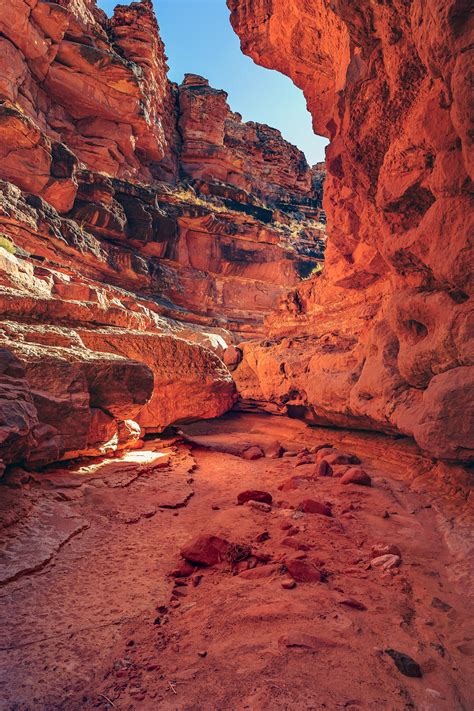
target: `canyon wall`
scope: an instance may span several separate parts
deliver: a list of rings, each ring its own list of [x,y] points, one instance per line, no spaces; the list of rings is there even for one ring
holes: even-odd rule
[[[152,4],[147,0],[117,7],[110,20],[91,0],[13,0],[0,7],[0,349],[0,468],[13,462],[35,467],[66,458],[104,454],[139,445],[142,434],[192,419],[219,416],[236,402],[235,385],[220,356],[235,339],[263,334],[263,320],[283,292],[309,274],[323,258],[325,236],[321,210],[321,187],[300,151],[267,126],[245,123],[229,108],[225,92],[211,89],[203,78],[188,75],[180,88],[168,80],[165,54]]]
[[[277,402],[279,410],[307,417],[310,421],[412,434],[422,448],[435,457],[469,460],[474,453],[473,428],[472,211],[472,54],[473,26],[469,3],[462,0],[394,0],[390,2],[303,0],[228,0],[232,23],[241,40],[242,49],[259,64],[286,73],[305,94],[316,132],[329,138],[324,206],[328,217],[328,243],[325,272],[287,295],[267,322],[269,339],[242,345],[244,357],[234,375],[241,394],[250,408]]]

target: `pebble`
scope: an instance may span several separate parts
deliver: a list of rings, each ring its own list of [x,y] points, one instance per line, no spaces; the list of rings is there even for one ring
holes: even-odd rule
[[[355,609],[363,611],[367,610],[367,607],[362,603],[352,598],[346,598],[344,599],[339,601],[339,605],[344,605],[352,608]]]
[[[295,588],[296,587],[296,583],[294,580],[290,579],[286,580],[284,580],[281,582],[281,586],[283,589],[287,589],[290,590]]]
[[[201,582],[203,578],[203,575],[197,575],[192,578],[192,583],[193,587],[198,587]]]
[[[383,651],[392,658],[398,670],[406,676],[416,678],[421,678],[423,675],[419,664],[412,658],[406,654],[390,648]]]
[[[203,657],[203,658],[207,656],[207,651],[203,650],[197,652],[198,656]]]
[[[370,567],[380,567],[381,569],[386,571],[395,568],[399,567],[401,560],[400,556],[391,554],[387,554],[373,558],[370,562]]]
[[[258,510],[266,513],[271,512],[272,508],[271,505],[257,501],[256,501],[251,500],[246,502],[246,505],[256,510]]]

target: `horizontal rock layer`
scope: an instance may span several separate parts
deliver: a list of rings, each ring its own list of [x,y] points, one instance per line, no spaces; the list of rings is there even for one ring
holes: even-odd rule
[[[138,446],[142,434],[196,418],[217,416],[232,406],[236,396],[232,378],[219,357],[235,338],[262,334],[263,320],[286,289],[307,277],[323,258],[325,230],[321,201],[324,166],[311,171],[302,153],[269,127],[244,121],[229,108],[224,91],[211,89],[205,79],[189,74],[180,88],[167,80],[166,56],[150,0],[118,6],[110,19],[90,0],[30,1],[14,0],[0,10],[0,307],[3,319],[0,335],[3,368],[0,458],[6,464],[21,462],[35,467],[60,459],[108,453],[127,446]]]
[[[258,406],[262,401],[308,417],[313,421],[412,434],[420,446],[436,457],[467,460],[473,457],[473,424],[472,269],[472,130],[469,107],[469,64],[472,60],[472,24],[466,3],[439,0],[384,3],[310,0],[297,0],[289,5],[281,0],[228,0],[233,25],[240,36],[243,50],[259,63],[287,74],[304,91],[316,131],[329,137],[324,205],[328,218],[329,241],[324,275],[289,293],[268,321],[268,341],[243,345],[244,359],[234,374],[242,397]]]

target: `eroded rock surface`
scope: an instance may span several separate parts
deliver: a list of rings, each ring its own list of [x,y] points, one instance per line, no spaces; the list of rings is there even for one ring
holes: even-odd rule
[[[90,0],[63,0],[59,3],[14,1],[0,8],[0,308],[3,319],[0,334],[5,363],[2,376],[1,460],[39,466],[62,458],[100,454],[139,444],[143,434],[192,419],[219,416],[235,403],[235,386],[220,357],[235,338],[262,334],[264,317],[287,287],[294,286],[323,259],[325,233],[321,203],[324,169],[311,170],[301,152],[270,127],[245,123],[228,106],[225,92],[210,88],[204,78],[188,75],[180,88],[168,81],[165,52],[152,6],[148,0],[117,7],[110,19]]]
[[[309,428],[300,421],[266,415],[231,414],[199,425],[202,435],[238,444],[245,438],[257,447],[270,435],[287,451],[301,453],[328,443],[349,456],[357,456],[374,481],[372,487],[342,486],[337,478],[313,476],[314,463],[305,464],[307,475],[292,491],[279,491],[293,469],[293,458],[245,460],[221,451],[163,438],[147,441],[145,449],[77,466],[54,465],[39,474],[11,470],[0,484],[0,532],[4,539],[17,542],[14,577],[11,558],[0,558],[0,596],[5,623],[0,629],[1,703],[4,708],[111,708],[174,708],[203,705],[212,710],[250,706],[280,710],[310,706],[375,708],[436,707],[437,711],[461,711],[472,706],[472,589],[471,578],[472,511],[463,491],[465,473],[459,464],[434,463],[410,441],[373,433]],[[237,495],[254,488],[273,496],[272,507],[237,506]],[[331,505],[332,517],[299,510],[302,501],[310,499]]]
[[[228,0],[233,25],[240,37],[243,50],[259,63],[287,74],[304,91],[317,133],[330,137],[324,205],[328,218],[329,243],[324,275],[290,293],[267,323],[270,337],[265,343],[243,344],[244,359],[234,374],[242,397],[254,402],[280,403],[282,410],[304,413],[314,421],[412,434],[420,445],[437,457],[471,459],[473,454],[472,389],[472,214],[472,132],[468,109],[470,86],[468,66],[472,59],[472,18],[465,3],[413,0],[406,3],[339,2],[330,4],[317,0],[287,3],[282,0]],[[456,413],[465,413],[462,423]]]

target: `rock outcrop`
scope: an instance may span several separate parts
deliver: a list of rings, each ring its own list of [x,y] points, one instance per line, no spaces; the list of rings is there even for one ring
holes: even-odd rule
[[[62,0],[58,2],[13,0],[0,8],[0,292],[2,365],[0,461],[37,467],[60,459],[109,453],[124,447],[138,446],[143,434],[192,419],[219,416],[235,403],[235,385],[220,356],[235,339],[263,334],[263,320],[287,288],[294,287],[322,261],[325,239],[320,186],[301,152],[268,126],[243,122],[227,105],[225,92],[211,89],[203,78],[188,75],[181,88],[168,81],[166,59],[151,1],[145,0],[118,7],[109,20],[93,0]]]
[[[233,25],[241,39],[242,49],[258,63],[287,74],[304,91],[317,133],[330,137],[324,205],[327,214],[329,240],[324,274],[286,296],[275,314],[268,319],[269,338],[264,342],[243,345],[244,358],[234,374],[242,397],[256,404],[271,402],[296,415],[306,415],[310,421],[412,434],[420,446],[435,457],[466,460],[473,457],[472,238],[472,112],[469,107],[472,54],[472,17],[467,3],[435,0],[385,3],[309,0],[286,3],[281,0],[228,0]]]

